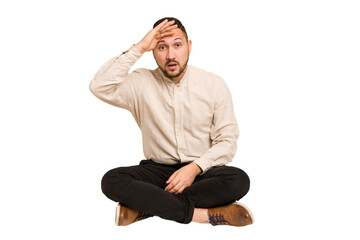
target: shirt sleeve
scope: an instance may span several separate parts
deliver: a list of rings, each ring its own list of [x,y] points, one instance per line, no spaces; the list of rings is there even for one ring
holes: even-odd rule
[[[140,77],[138,71],[128,74],[131,67],[142,55],[133,45],[131,48],[120,55],[111,59],[102,66],[95,75],[91,81],[89,87],[91,92],[97,97],[103,101],[115,106],[126,109],[133,113],[133,111],[139,86]]]
[[[204,174],[211,167],[224,165],[232,161],[232,160],[235,155],[237,147],[237,140],[239,136],[239,131],[236,118],[234,113],[232,99],[230,91],[222,79],[216,87],[217,91],[217,96],[214,111],[213,120],[210,131],[211,141],[211,148],[204,153],[200,158],[194,161],[202,170]]]

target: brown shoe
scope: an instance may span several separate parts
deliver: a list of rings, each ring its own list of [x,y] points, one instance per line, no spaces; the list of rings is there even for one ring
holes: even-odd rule
[[[210,223],[215,226],[216,225],[225,225],[240,226],[244,226],[252,224],[254,220],[253,216],[250,210],[245,206],[239,203],[235,203],[229,205],[218,207],[208,209],[208,214]]]
[[[132,209],[120,204],[119,203],[116,209],[115,224],[118,226],[125,226],[134,223],[134,222],[142,220],[152,216],[152,215],[145,213],[141,212],[137,210]]]

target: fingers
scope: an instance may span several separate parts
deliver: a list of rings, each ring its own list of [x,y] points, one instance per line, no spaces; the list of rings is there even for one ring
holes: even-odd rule
[[[157,26],[149,31],[145,36],[139,43],[135,44],[135,47],[142,53],[153,50],[154,47],[156,46],[157,42],[161,40],[162,38],[171,36],[174,34],[173,29],[177,28],[177,25],[174,25],[175,21],[169,21],[166,19]]]
[[[180,178],[177,178],[178,172],[175,172],[174,174],[170,176],[169,180],[166,183],[169,185],[165,188],[165,192],[166,191],[170,193],[179,194],[188,186],[183,180],[182,182]]]
[[[168,19],[165,19],[165,20],[155,27],[154,29],[159,30],[163,27],[169,22]]]
[[[169,185],[165,188],[165,191],[167,191],[171,193],[173,193],[179,189],[175,187],[180,184],[180,179],[178,179],[176,178],[178,174],[177,170],[176,172],[173,173],[167,181],[167,182],[165,183]],[[181,186],[178,186],[178,188],[179,187]]]
[[[162,33],[158,34],[157,39],[160,40],[167,37],[174,35],[174,32],[165,32],[167,33]]]
[[[193,165],[188,165],[181,168],[172,174],[166,182],[167,186],[166,185],[165,191],[167,191],[170,193],[178,194],[183,192],[185,188],[191,186],[194,181],[195,177],[198,175],[198,171],[193,171]]]
[[[174,181],[168,185],[165,189],[165,191],[167,191],[171,193],[173,193],[177,191],[180,186],[177,187],[177,184],[178,186],[180,181],[176,182]]]
[[[170,26],[174,26],[175,21],[174,20],[170,21],[167,20],[169,19],[165,19],[164,21],[159,24],[159,25],[154,28],[156,30],[163,30],[169,27]]]
[[[173,29],[177,27],[175,26],[176,27],[172,27],[162,31],[159,31],[156,36],[156,39],[159,40],[164,38],[167,37],[174,35],[174,33]]]
[[[175,171],[166,182],[166,184],[167,184],[171,183],[176,176],[177,176],[178,172],[176,171]]]
[[[165,191],[168,191],[169,193],[178,194],[182,193],[183,191],[187,186],[188,185],[184,184],[180,181],[176,183],[175,182],[174,180],[172,183],[168,185],[165,189]]]
[[[173,35],[172,30],[177,28],[177,25],[173,23],[175,23],[175,21],[169,21],[166,19],[160,24],[156,27],[154,29],[157,33],[157,38],[161,38]]]
[[[168,22],[173,24],[169,25],[168,27],[167,25],[160,29],[161,32],[165,32],[172,31],[172,30],[177,28],[177,25],[175,24],[172,23],[173,22],[172,20],[171,22]]]
[[[179,190],[175,191],[174,194],[178,194],[182,193],[187,186],[186,185],[182,185],[184,186],[181,186]]]

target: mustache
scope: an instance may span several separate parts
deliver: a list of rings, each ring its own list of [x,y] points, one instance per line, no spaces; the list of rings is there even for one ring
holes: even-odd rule
[[[168,60],[165,65],[166,66],[169,64],[174,64],[174,63],[180,66],[180,65],[177,61],[173,60]]]

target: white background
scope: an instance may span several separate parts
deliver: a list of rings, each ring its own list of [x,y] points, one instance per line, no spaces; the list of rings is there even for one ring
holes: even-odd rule
[[[189,239],[195,233],[206,239],[233,237],[241,239],[323,239],[330,237],[340,239],[359,239],[359,191],[360,129],[359,124],[360,9],[356,1],[307,0],[297,1],[194,1],[64,1],[14,1],[0,2],[0,80],[1,123],[0,128],[0,186],[1,191],[0,218],[0,239],[119,239],[124,237],[170,239]],[[175,16],[183,22],[194,45],[189,63],[222,76],[231,90],[241,133],[238,144],[238,151],[232,164],[247,171],[252,181],[251,190],[241,201],[254,211],[255,223],[251,226],[241,228],[204,225],[195,223],[184,225],[155,217],[126,227],[114,227],[115,204],[101,193],[100,182],[105,171],[115,167],[137,164],[143,157],[140,131],[129,112],[108,105],[95,98],[87,88],[90,80],[102,64],[140,40],[151,28],[155,21],[166,16]],[[147,53],[133,66],[154,69],[156,65],[151,53]]]

